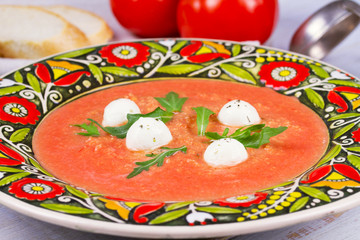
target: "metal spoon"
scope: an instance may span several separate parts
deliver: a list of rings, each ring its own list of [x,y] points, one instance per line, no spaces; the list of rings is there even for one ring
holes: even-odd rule
[[[296,52],[320,59],[324,57],[337,45],[350,34],[359,23],[360,21],[360,5],[350,0],[341,0],[330,3],[310,16],[297,30],[293,36],[290,45],[290,50]]]

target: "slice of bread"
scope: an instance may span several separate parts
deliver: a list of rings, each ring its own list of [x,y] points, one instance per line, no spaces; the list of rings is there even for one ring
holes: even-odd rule
[[[27,58],[31,59],[44,57],[53,54],[86,46],[90,43],[84,33],[63,18],[51,12],[39,7],[21,6],[0,5],[0,56],[11,58]]]
[[[91,44],[100,44],[108,42],[113,36],[113,33],[111,29],[108,25],[102,18],[91,12],[81,9],[65,5],[56,5],[52,6],[46,6],[45,8],[61,16],[78,28],[86,35],[89,40]]]

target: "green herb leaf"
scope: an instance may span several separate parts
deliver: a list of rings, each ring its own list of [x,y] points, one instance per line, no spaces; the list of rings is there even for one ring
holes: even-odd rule
[[[243,127],[238,129],[232,134],[231,133],[230,138],[233,138],[241,142],[242,140],[250,137],[252,133],[258,132],[262,130],[265,126],[265,124],[255,124],[257,125],[252,125],[246,128]]]
[[[256,132],[249,137],[250,138],[244,139],[242,140],[242,144],[246,147],[254,148],[258,148],[262,145],[268,143],[269,143],[270,138],[277,135],[281,133],[287,129],[287,127],[284,127],[283,126],[276,128],[264,127],[261,132]]]
[[[98,129],[94,124],[92,121],[90,124],[86,124],[74,125],[75,126],[83,129],[87,132],[81,132],[77,133],[78,135],[89,136],[100,136],[99,130]]]
[[[179,98],[179,96],[177,93],[173,92],[169,92],[166,96],[165,98],[154,97],[168,112],[180,112],[182,108],[183,105],[188,98]]]
[[[257,124],[255,125],[251,125],[248,127],[243,127],[238,129],[231,135],[227,136],[227,130],[225,129],[224,133],[221,135],[215,132],[206,132],[205,135],[208,138],[212,140],[217,140],[225,138],[232,138],[237,140],[242,143],[246,147],[254,148],[258,148],[264,144],[269,143],[270,138],[279,134],[286,130],[288,128],[282,126],[277,128],[273,128],[267,127],[263,124]]]
[[[162,120],[165,123],[172,119],[173,113],[165,111],[160,108],[156,108],[154,111],[146,114],[128,114],[127,116],[128,122],[124,125],[117,127],[104,127],[96,121],[92,119],[88,119],[88,120],[97,125],[104,131],[110,134],[119,138],[125,138],[128,131],[131,126],[141,117],[147,117],[158,118]]]
[[[205,135],[208,139],[213,140],[218,140],[223,138],[227,138],[227,136],[223,136],[221,135],[216,132],[205,132]]]
[[[209,118],[212,114],[216,114],[214,112],[207,108],[203,107],[197,107],[192,109],[195,110],[197,115],[197,121],[198,135],[203,136],[205,135],[205,131],[209,122]]]
[[[136,162],[134,163],[140,167],[134,168],[134,169],[127,177],[128,179],[134,177],[139,174],[143,171],[148,171],[150,167],[156,165],[159,167],[163,165],[165,158],[171,156],[180,151],[186,154],[187,148],[186,146],[183,146],[179,148],[173,148],[173,149],[165,147],[160,148],[164,150],[166,150],[161,153],[154,156],[155,157],[147,161],[140,162]]]
[[[222,136],[227,136],[229,132],[229,128],[225,128],[225,130],[223,132]]]

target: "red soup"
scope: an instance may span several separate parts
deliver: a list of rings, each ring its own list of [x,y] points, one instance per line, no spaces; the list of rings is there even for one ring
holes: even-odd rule
[[[328,145],[328,131],[322,120],[310,109],[293,97],[284,96],[270,89],[229,82],[197,80],[163,80],[150,82],[122,85],[99,91],[72,101],[55,110],[44,119],[36,130],[33,141],[35,155],[43,167],[59,179],[82,188],[109,196],[127,199],[135,199],[159,201],[210,200],[254,192],[290,180],[303,172],[320,159]],[[153,97],[163,97],[171,91],[178,93],[180,97],[188,97],[181,112],[175,114],[172,120],[166,123],[174,139],[166,146],[171,148],[187,146],[187,153],[179,152],[167,158],[161,167],[154,166],[129,180],[127,176],[137,166],[135,162],[149,160],[145,152],[130,151],[126,148],[125,139],[119,139],[104,132],[98,137],[91,137],[76,135],[82,130],[72,125],[86,123],[88,117],[101,123],[105,105],[118,98],[129,98],[137,104],[143,113],[150,112],[161,105]],[[270,139],[270,143],[264,145],[257,149],[248,149],[249,159],[235,166],[218,168],[209,166],[203,159],[203,154],[209,143],[208,138],[197,136],[196,113],[192,108],[201,106],[206,107],[217,113],[225,103],[236,98],[249,102],[256,108],[264,124],[270,127],[288,126],[284,132]],[[219,123],[214,114],[210,119],[207,131],[222,133],[226,127]],[[236,129],[230,128],[230,132]]]

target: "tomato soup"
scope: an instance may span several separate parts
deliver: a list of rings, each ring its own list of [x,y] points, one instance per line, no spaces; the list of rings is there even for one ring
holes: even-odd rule
[[[320,159],[328,145],[328,134],[327,127],[317,114],[301,103],[294,97],[284,96],[270,89],[223,81],[193,80],[161,80],[149,82],[128,84],[113,87],[89,94],[68,103],[52,112],[41,122],[34,135],[33,146],[36,157],[43,167],[59,179],[87,190],[118,198],[163,201],[210,200],[250,193],[288,181],[305,171]],[[154,166],[129,180],[127,176],[137,166],[135,162],[152,159],[144,155],[150,152],[131,151],[126,148],[125,139],[119,139],[104,132],[98,137],[92,137],[77,135],[81,130],[73,125],[87,122],[88,117],[101,123],[105,106],[110,102],[119,98],[129,98],[137,104],[143,114],[153,111],[157,107],[162,107],[153,97],[163,97],[172,90],[182,97],[188,97],[181,112],[175,114],[172,120],[166,123],[174,139],[166,146],[172,148],[187,146],[187,153],[179,152],[165,159],[163,167]],[[225,103],[235,99],[241,99],[253,105],[257,110],[263,123],[270,127],[288,126],[284,132],[270,139],[270,143],[263,145],[258,149],[247,148],[249,159],[233,167],[211,167],[203,159],[204,152],[210,142],[208,138],[197,135],[196,112],[191,108],[202,106],[208,108],[217,113]],[[216,115],[211,115],[207,131],[222,133],[226,127],[218,122]],[[237,128],[230,128],[231,133]]]

